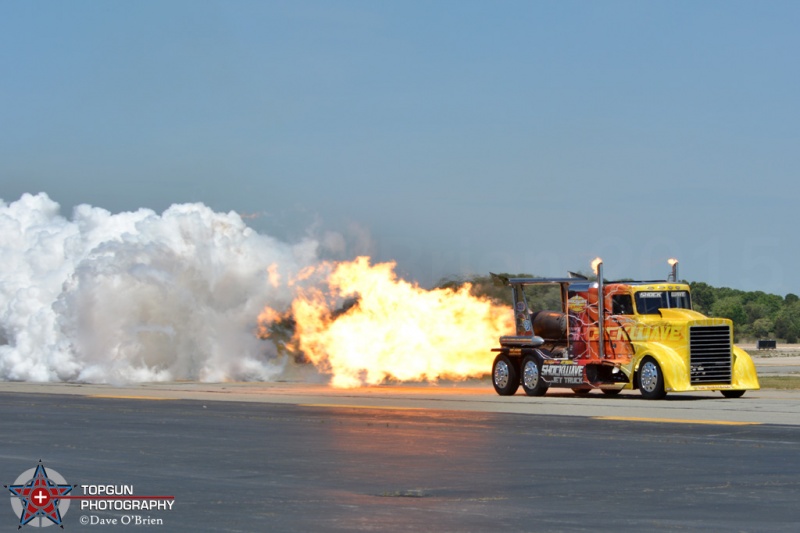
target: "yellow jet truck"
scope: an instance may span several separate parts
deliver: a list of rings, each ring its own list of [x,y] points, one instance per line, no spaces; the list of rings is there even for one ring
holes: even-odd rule
[[[626,389],[638,389],[645,399],[663,399],[669,392],[719,391],[727,398],[739,398],[747,391],[760,389],[755,367],[749,354],[734,345],[732,321],[722,318],[710,318],[692,310],[689,285],[677,281],[677,261],[671,260],[672,272],[666,281],[641,281],[603,282],[602,261],[596,259],[594,266],[598,281],[574,274],[567,278],[511,278],[492,274],[495,281],[511,287],[517,335],[502,336],[492,368],[493,387],[499,395],[514,395],[521,384],[527,395],[542,396],[550,387],[567,388],[581,395],[597,388],[607,395],[615,395]],[[533,309],[530,304],[543,284],[560,290],[560,309]]]

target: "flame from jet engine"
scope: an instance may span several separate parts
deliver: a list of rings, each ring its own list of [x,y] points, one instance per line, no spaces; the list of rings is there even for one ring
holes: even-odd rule
[[[597,257],[591,262],[591,266],[592,270],[596,276],[598,272],[599,265],[603,263],[603,260],[599,257]]]
[[[301,350],[319,370],[332,375],[331,384],[336,387],[352,387],[382,383],[389,380],[408,381],[435,381],[439,379],[463,379],[484,375],[490,371],[493,355],[490,349],[496,345],[498,337],[513,331],[513,318],[508,307],[472,295],[468,284],[457,290],[445,289],[426,290],[396,277],[394,263],[370,264],[369,257],[360,257],[351,262],[329,263],[300,272],[297,283],[323,277],[322,286],[299,287],[290,311],[295,323],[293,348]],[[282,314],[268,307],[259,317],[263,332]],[[336,311],[343,300],[357,298],[357,303],[345,311]]]

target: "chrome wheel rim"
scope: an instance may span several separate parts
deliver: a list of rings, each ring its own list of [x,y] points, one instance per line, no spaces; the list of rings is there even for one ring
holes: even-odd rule
[[[537,385],[539,378],[539,371],[538,367],[534,361],[528,361],[525,365],[523,372],[523,378],[525,386],[529,389],[533,389]]]
[[[495,367],[494,374],[494,381],[496,385],[500,388],[504,388],[508,385],[509,379],[509,369],[507,363],[504,361],[498,361]]]
[[[640,385],[642,389],[649,393],[653,393],[656,389],[658,380],[658,368],[653,362],[648,361],[643,364],[640,373]]]

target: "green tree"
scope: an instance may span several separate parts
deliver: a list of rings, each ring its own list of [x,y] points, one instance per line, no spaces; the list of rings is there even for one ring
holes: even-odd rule
[[[796,343],[800,337],[800,301],[796,301],[791,304],[786,306],[779,311],[775,320],[774,332],[776,336],[783,339],[788,343]]]
[[[711,309],[715,301],[714,288],[703,282],[692,282],[690,285],[694,310],[707,315],[711,313]]]
[[[766,317],[769,313],[769,309],[765,305],[755,301],[751,301],[744,304],[744,309],[746,313],[748,323],[753,323],[757,320]]]
[[[757,338],[764,338],[768,337],[773,330],[774,326],[774,322],[768,318],[759,318],[753,322],[752,327],[752,335]]]
[[[742,300],[746,307],[751,305],[753,309],[760,309],[764,316],[773,315],[779,311],[784,304],[784,299],[777,295],[764,293],[763,291],[746,292],[742,296]],[[761,317],[757,316],[750,319],[754,320]]]
[[[720,299],[716,300],[712,307],[712,315],[716,317],[728,318],[728,319],[732,320],[735,326],[741,326],[747,322],[747,314],[740,298],[736,296],[727,296]]]

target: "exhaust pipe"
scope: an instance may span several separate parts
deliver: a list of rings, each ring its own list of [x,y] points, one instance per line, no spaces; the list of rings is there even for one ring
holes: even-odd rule
[[[679,261],[674,258],[668,259],[668,263],[671,267],[671,272],[668,277],[667,281],[678,282],[678,265]]]
[[[597,301],[598,309],[598,355],[600,359],[604,359],[604,292],[603,269],[603,263],[602,259],[598,257],[592,263],[592,267],[597,277],[597,283],[598,297]]]

